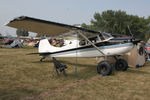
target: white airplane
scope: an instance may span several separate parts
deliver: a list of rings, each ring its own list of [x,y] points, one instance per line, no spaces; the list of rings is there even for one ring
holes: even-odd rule
[[[56,36],[64,40],[63,45],[64,46],[58,47],[54,46],[50,43],[48,39],[44,39],[40,41],[38,49],[38,54],[43,57],[41,61],[46,57],[52,57],[56,66],[61,67],[61,64],[53,57],[103,57],[106,59],[105,60],[99,63],[97,69],[98,73],[102,75],[108,75],[110,74],[112,69],[112,65],[107,61],[107,56],[114,56],[116,59],[115,67],[117,70],[121,70],[123,71],[127,70],[128,66],[127,62],[125,60],[121,59],[117,59],[117,56],[121,55],[128,52],[134,47],[134,43],[133,42],[128,40],[126,41],[118,42],[114,41],[114,36],[113,38],[110,34],[104,33],[100,33],[102,32],[87,29],[70,25],[48,21],[43,20],[29,17],[25,16],[15,18],[8,23],[6,25],[10,27],[16,28],[29,31],[31,32],[35,32],[42,35],[52,36]]]

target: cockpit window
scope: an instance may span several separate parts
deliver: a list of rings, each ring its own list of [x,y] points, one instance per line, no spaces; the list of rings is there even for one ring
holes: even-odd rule
[[[80,46],[89,45],[89,42],[85,40],[81,40],[79,43]],[[97,36],[95,37],[88,38],[91,42],[95,44],[95,43],[99,41],[98,40]]]
[[[95,43],[105,41],[103,40],[109,39],[114,37],[110,34],[108,33],[102,33],[100,34],[99,34],[96,36],[88,38],[91,42],[95,44]],[[81,40],[79,43],[80,47],[81,46],[89,45],[90,43],[89,42],[85,40]]]
[[[66,45],[64,45],[64,40],[62,39],[58,39],[54,38],[56,39],[50,39],[49,42],[52,46],[58,47],[62,47]]]
[[[86,41],[85,40],[81,40],[79,43],[79,45],[83,46],[86,45]]]
[[[113,38],[113,36],[111,34],[107,33],[102,33],[102,34],[105,39]]]

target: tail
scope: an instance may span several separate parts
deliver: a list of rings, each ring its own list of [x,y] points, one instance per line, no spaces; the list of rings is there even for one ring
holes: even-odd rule
[[[76,46],[76,44],[64,43],[67,44],[62,47],[56,47],[51,45],[47,39],[42,39],[44,40],[40,40],[39,45],[38,52],[41,53],[57,53],[55,52],[66,50],[72,48]]]
[[[38,50],[39,53],[44,53],[51,52],[51,46],[48,40],[46,39],[42,39],[44,40],[40,40]]]

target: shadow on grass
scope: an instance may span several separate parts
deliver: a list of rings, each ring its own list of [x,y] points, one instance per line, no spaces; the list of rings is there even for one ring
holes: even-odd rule
[[[76,75],[75,69],[76,63],[73,61],[76,59],[70,60],[69,58],[70,61],[67,61],[68,59],[64,59],[66,60],[62,59],[57,59],[58,61],[64,65],[66,65],[68,68],[67,70],[69,70],[69,73],[67,73],[67,80],[69,76],[71,78],[75,79],[73,78],[77,79],[75,78],[80,79],[81,77],[81,80],[84,76],[84,78],[87,77],[85,78],[91,77],[92,77],[92,76],[97,74],[97,65],[95,64],[86,64],[82,63],[81,65],[82,60],[79,62],[77,64],[77,73]],[[31,61],[31,63],[39,64],[43,63],[48,64],[50,64],[52,68],[53,66],[54,68],[53,61],[52,59],[47,60],[49,59],[46,59],[41,62],[39,61]],[[65,77],[63,75],[57,76],[56,72],[55,71],[54,69],[55,75],[56,79],[57,78],[61,77],[59,78]],[[53,74],[52,69],[50,73],[52,77],[52,72]],[[69,69],[70,66],[71,69]],[[80,69],[78,69],[79,68],[80,66]],[[62,78],[64,79],[66,78]]]
[[[74,67],[74,71],[73,69],[72,73],[67,73],[67,77],[66,78],[63,74],[59,76],[56,75],[56,71],[55,73],[55,76],[53,76],[56,78],[71,79],[86,79],[94,76],[99,75],[97,71],[97,64],[85,64],[77,63],[77,74],[75,70],[76,63],[74,61],[74,63],[70,61],[67,61],[59,59],[58,61],[59,61],[63,64],[69,66],[67,67],[71,67],[69,65],[73,66]],[[37,61],[31,63],[49,63],[53,64],[53,60],[44,60],[43,62]],[[115,75],[116,70],[112,69],[112,71],[111,76]],[[83,69],[78,70],[78,67],[83,68]],[[52,75],[51,76],[53,77]]]
[[[142,74],[150,74],[150,72],[143,71],[131,69],[127,70],[129,71],[125,71],[129,73]]]
[[[49,60],[45,60],[45,61],[40,62],[42,61],[34,61],[30,63],[38,63],[36,64],[41,63],[53,63],[53,61],[51,60],[47,61]],[[62,60],[62,62],[63,62],[63,61]]]
[[[69,66],[67,65],[72,65],[76,66],[76,63],[68,62],[70,61],[59,60],[59,62],[63,64]],[[77,63],[77,66],[80,67],[96,67],[98,65],[86,64],[81,64]],[[39,62],[41,61],[35,61],[31,63],[38,63],[36,64],[41,63],[53,63],[53,60],[48,60],[50,61],[45,61]]]
[[[54,69],[55,74],[53,77],[52,73],[53,73],[51,69],[50,75],[51,73],[51,77],[58,78],[63,78],[64,80],[68,79],[75,80],[73,79],[77,80],[76,79],[78,80],[83,79],[87,79],[97,75],[99,75],[97,71],[97,66],[96,62],[95,64],[93,64],[94,62],[91,64],[87,64],[87,62],[84,63],[86,64],[82,63],[87,60],[82,59],[80,60],[79,58],[77,65],[77,74],[75,70],[76,62],[75,64],[75,59],[70,60],[69,58],[70,61],[67,60],[69,59],[64,59],[60,58],[62,59],[57,59],[59,62],[63,64],[68,66],[68,69],[70,66],[71,70],[70,68],[67,74],[67,72],[66,70],[67,76],[66,78],[61,72],[61,75],[59,76],[58,77],[56,73]],[[51,67],[53,67],[53,60],[51,59],[47,60],[49,59],[44,59],[46,60],[41,61],[43,62],[37,61],[30,62],[33,63],[39,64],[42,63],[46,63],[51,64]],[[111,76],[114,75],[116,74],[114,74],[114,70],[113,68]]]

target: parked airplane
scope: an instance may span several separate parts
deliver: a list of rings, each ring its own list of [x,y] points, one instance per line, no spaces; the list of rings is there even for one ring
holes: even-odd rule
[[[7,45],[6,48],[22,48],[23,46],[23,40],[17,39],[15,39],[12,43]]]
[[[62,65],[57,63],[59,62],[53,57],[103,57],[106,59],[105,60],[99,63],[97,68],[97,72],[102,75],[108,75],[110,74],[112,69],[112,65],[107,61],[107,56],[114,56],[116,59],[115,67],[117,70],[121,70],[123,71],[127,70],[128,66],[127,62],[125,60],[121,59],[117,59],[117,56],[121,55],[130,51],[133,47],[136,42],[131,39],[127,41],[118,41],[120,42],[113,41],[114,37],[109,34],[83,28],[65,24],[49,21],[23,16],[16,18],[11,21],[7,24],[6,25],[10,27],[21,29],[29,31],[38,33],[42,35],[55,36],[56,36],[64,40],[63,45],[59,47],[53,45],[52,41],[50,42],[46,39],[41,40],[39,44],[38,53],[39,55],[43,57],[41,61],[46,57],[52,57],[54,61],[56,66],[60,67]],[[57,41],[58,40],[54,39],[56,43],[55,43],[56,45]]]
[[[22,48],[23,46],[23,40],[16,37],[3,37],[5,36],[1,37],[0,41],[3,45],[2,44],[1,48]],[[4,44],[5,44],[5,45],[4,46]]]

